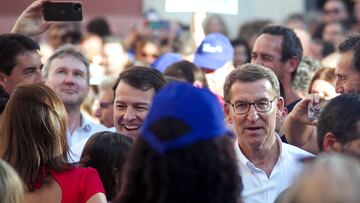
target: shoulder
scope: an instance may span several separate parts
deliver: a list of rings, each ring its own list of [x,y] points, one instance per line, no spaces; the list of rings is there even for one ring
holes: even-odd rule
[[[296,160],[300,160],[305,158],[314,157],[316,156],[312,154],[295,146],[286,143],[282,143],[282,146],[283,154],[288,157],[294,158]]]

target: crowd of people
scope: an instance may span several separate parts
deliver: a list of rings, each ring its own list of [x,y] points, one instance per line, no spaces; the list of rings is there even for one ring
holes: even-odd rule
[[[294,14],[278,25],[266,19],[243,23],[235,39],[230,39],[226,24],[219,15],[206,16],[202,13],[195,13],[188,25],[161,19],[152,10],[123,38],[113,35],[105,17],[96,18],[86,25],[86,34],[81,33],[81,24],[70,22],[55,23],[43,21],[43,7],[47,0],[37,0],[28,6],[18,18],[10,32],[0,36],[0,202],[19,203],[25,202],[142,203],[181,203],[186,202],[231,203],[303,203],[342,202],[355,203],[360,201],[360,75],[360,1],[326,0],[321,11],[316,17]],[[34,37],[46,34],[45,41],[36,41]]]

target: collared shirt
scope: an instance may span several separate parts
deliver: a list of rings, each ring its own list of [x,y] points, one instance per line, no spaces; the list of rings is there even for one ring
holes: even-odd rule
[[[92,122],[85,117],[85,116],[81,115],[82,119],[82,122],[80,127],[75,129],[72,135],[70,135],[70,133],[67,129],[67,141],[70,148],[69,157],[69,161],[72,162],[78,162],[80,159],[83,148],[89,138],[94,134],[101,131],[108,131],[109,129],[104,126],[103,125]]]
[[[299,173],[302,169],[302,164],[299,160],[309,157],[313,157],[314,155],[294,146],[284,143],[282,143],[278,135],[276,135],[280,148],[280,154],[276,164],[273,169],[269,178],[266,173],[266,172],[258,168],[251,162],[247,159],[241,151],[237,140],[235,143],[235,150],[237,158],[239,164],[239,168],[244,188],[242,195],[243,199],[245,203],[273,203],[279,194],[293,183],[294,179]]]

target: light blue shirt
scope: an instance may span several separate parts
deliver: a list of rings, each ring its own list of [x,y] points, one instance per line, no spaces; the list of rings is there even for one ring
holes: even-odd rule
[[[70,135],[70,133],[67,129],[67,141],[70,149],[69,156],[69,162],[77,162],[80,160],[81,154],[86,143],[89,138],[94,134],[101,131],[108,131],[109,129],[103,125],[92,122],[82,115],[81,114],[82,119],[82,123],[80,127],[75,129],[72,135]]]

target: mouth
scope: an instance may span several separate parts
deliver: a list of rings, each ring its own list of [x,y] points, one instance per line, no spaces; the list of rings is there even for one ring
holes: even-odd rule
[[[260,130],[263,128],[261,127],[247,127],[244,129],[251,131],[255,131]]]
[[[68,89],[63,89],[62,91],[68,94],[75,94],[78,92],[76,90]]]
[[[140,129],[141,125],[135,124],[121,124],[122,127],[128,131],[136,131]]]

